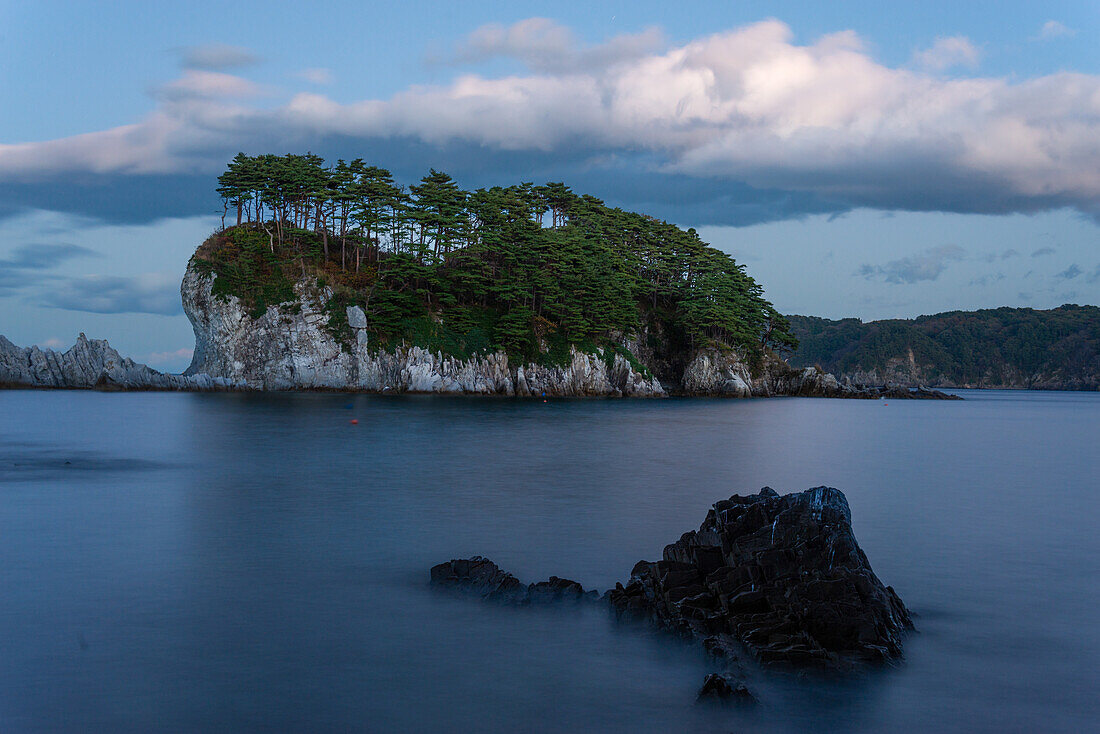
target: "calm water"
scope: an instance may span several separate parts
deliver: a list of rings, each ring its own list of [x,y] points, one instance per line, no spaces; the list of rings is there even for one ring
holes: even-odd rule
[[[966,402],[892,402],[797,399],[531,402],[324,395],[259,396],[0,391],[0,732],[374,731],[385,732],[969,731],[1013,732],[1094,730],[1100,714],[1100,394],[969,392]],[[824,682],[751,671],[750,685],[763,701],[754,712],[724,711],[694,706],[694,693],[711,667],[698,649],[640,629],[617,626],[600,610],[508,610],[430,592],[427,568],[452,557],[484,553],[529,582],[555,573],[603,590],[701,521],[714,500],[769,485],[784,493],[822,484],[842,488],[852,507],[856,534],[879,576],[919,615],[904,666],[851,680]]]

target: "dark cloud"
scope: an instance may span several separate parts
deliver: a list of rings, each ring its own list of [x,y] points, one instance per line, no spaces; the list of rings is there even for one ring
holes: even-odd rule
[[[1083,272],[1077,264],[1072,264],[1065,270],[1055,275],[1056,278],[1067,280],[1071,280],[1079,276]]]
[[[994,275],[986,275],[972,279],[969,283],[969,285],[985,286],[1005,280],[1006,276],[1002,273],[998,273]]]
[[[61,309],[109,314],[130,313],[142,313],[164,315],[175,315],[182,312],[179,290],[178,278],[157,274],[128,277],[93,275],[69,279],[62,285],[49,289],[43,296],[42,305]]]
[[[245,67],[258,63],[261,59],[248,48],[217,43],[212,43],[179,49],[183,64],[186,68],[210,71],[220,71]]]
[[[940,276],[951,262],[962,260],[966,254],[964,249],[956,245],[945,245],[929,249],[919,254],[899,259],[880,265],[863,264],[856,274],[868,279],[882,278],[885,282],[895,284],[911,284],[923,281],[934,281]]]
[[[15,248],[7,257],[0,257],[0,296],[9,296],[27,287],[59,279],[54,275],[49,271],[72,259],[82,257],[98,257],[99,253],[84,247],[71,244],[26,244]]]
[[[1046,246],[1036,250],[1031,253],[1031,257],[1035,258],[1055,254],[1056,250],[1052,247]]]
[[[339,100],[304,92],[278,103],[240,98],[259,91],[250,81],[224,72],[256,61],[255,53],[232,45],[205,45],[181,50],[187,68],[179,79],[161,86],[154,112],[130,124],[58,139],[0,146],[0,208],[38,206],[121,219],[214,211],[213,178],[239,148],[251,153],[338,149],[337,140],[355,141],[355,154],[402,173],[394,159],[418,160],[417,169],[448,168],[469,187],[491,177],[497,182],[556,179],[626,207],[643,208],[681,223],[743,224],[864,208],[997,214],[1071,208],[1100,218],[1100,150],[1094,145],[1100,125],[1092,110],[1100,87],[1100,75],[1061,73],[1020,80],[940,77],[880,63],[854,31],[837,33],[803,45],[787,25],[773,19],[702,37],[667,50],[655,31],[588,46],[571,30],[542,19],[530,19],[507,26],[486,26],[469,36],[460,54],[473,61],[507,57],[521,60],[532,71],[498,76],[463,74],[445,83],[412,85],[385,99]],[[102,182],[134,195],[108,198],[98,184]],[[159,192],[156,176],[180,175],[185,182],[164,182]]]
[[[0,259],[0,271],[18,269],[42,270],[56,267],[68,260],[79,257],[98,257],[99,253],[82,246],[70,244],[28,244],[17,247],[10,256]]]

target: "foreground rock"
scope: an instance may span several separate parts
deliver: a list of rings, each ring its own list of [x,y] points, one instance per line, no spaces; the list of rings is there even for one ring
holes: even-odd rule
[[[747,705],[751,706],[757,703],[757,699],[749,690],[744,682],[725,674],[711,673],[706,676],[697,696],[697,702],[715,702],[743,706]]]
[[[488,601],[519,605],[567,601],[578,601],[598,598],[595,591],[586,592],[579,583],[552,575],[548,581],[533,583],[526,587],[513,575],[502,570],[493,562],[479,555],[468,559],[457,559],[432,567],[430,574],[431,584],[437,587],[474,594]]]
[[[885,663],[902,657],[902,635],[913,627],[908,610],[896,593],[877,578],[853,534],[849,507],[843,493],[834,488],[820,487],[781,497],[768,487],[751,496],[735,495],[714,505],[699,530],[689,532],[665,548],[663,561],[637,563],[626,586],[619,584],[604,597],[619,616],[647,619],[658,626],[700,641],[712,657],[734,664],[740,650],[747,650],[763,664],[839,669],[862,663]],[[486,558],[478,557],[435,565],[430,571],[433,586],[468,591],[490,601],[521,605],[539,601],[591,598],[578,583],[553,577],[549,581],[527,586]],[[709,680],[706,695],[724,691],[720,681]]]
[[[860,662],[877,663],[898,659],[902,653],[902,634],[913,626],[908,612],[898,595],[878,579],[852,533],[850,510],[842,491],[821,487],[781,497],[768,487],[755,496],[734,496],[715,505],[698,531],[687,532],[681,539],[665,548],[663,561],[637,563],[626,586],[619,585],[608,595],[612,606],[622,614],[646,617],[661,627],[701,639],[711,638],[707,649],[722,649],[735,639],[762,662],[837,668]]]
[[[0,335],[0,387],[69,388],[120,390],[178,390],[201,391],[238,389],[242,386],[220,377],[214,378],[204,374],[189,376],[166,374],[122,356],[104,340],[89,340],[82,332],[73,347],[63,353],[34,346],[21,349]]]

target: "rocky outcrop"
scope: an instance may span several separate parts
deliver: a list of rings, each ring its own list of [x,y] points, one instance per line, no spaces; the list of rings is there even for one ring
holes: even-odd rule
[[[783,496],[766,487],[754,496],[735,495],[714,505],[698,531],[691,531],[664,549],[663,561],[637,563],[626,586],[619,584],[604,597],[620,617],[641,618],[686,637],[699,639],[712,657],[736,664],[739,650],[747,650],[761,663],[839,669],[862,663],[880,663],[898,660],[902,654],[902,636],[913,627],[908,610],[892,588],[881,584],[851,531],[851,512],[843,492],[823,486]],[[432,586],[471,592],[485,600],[522,605],[536,600],[579,599],[589,596],[578,583],[553,577],[547,582],[527,586],[486,558],[476,557],[439,564],[431,569]],[[707,696],[743,695],[725,678],[704,685]]]
[[[239,387],[230,380],[206,375],[183,376],[162,373],[122,356],[104,340],[89,340],[82,332],[73,347],[63,353],[34,346],[21,349],[0,335],[0,387],[69,388],[83,388],[133,390],[181,390],[198,391],[235,389]]]
[[[328,389],[386,393],[453,393],[486,395],[609,396],[655,397],[667,394],[657,379],[635,371],[621,354],[608,361],[601,355],[571,351],[569,363],[562,367],[531,364],[512,367],[503,351],[462,360],[415,346],[401,346],[391,353],[370,343],[365,312],[355,305],[344,310],[350,337],[342,344],[329,326],[331,315],[325,307],[332,293],[304,282],[295,285],[298,301],[293,309],[268,308],[262,315],[253,319],[236,297],[218,298],[212,293],[213,278],[189,267],[181,287],[184,308],[194,327],[196,344],[193,361],[185,374],[210,374],[263,390]]]
[[[759,360],[755,376],[737,352],[731,349],[721,350],[711,348],[699,351],[685,367],[679,392],[688,395],[739,397],[763,397],[786,396],[872,399],[884,398],[899,399],[941,399],[958,400],[962,398],[926,388],[910,389],[896,386],[872,387],[847,380],[838,381],[835,376],[815,367],[796,369],[772,353],[765,355]]]
[[[473,594],[487,601],[516,605],[521,605],[594,599],[599,595],[594,591],[586,592],[580,584],[570,580],[552,576],[547,581],[535,583],[525,586],[513,575],[500,569],[494,562],[480,556],[467,559],[455,559],[433,567],[430,572],[430,584],[439,588]]]
[[[850,509],[842,492],[833,488],[819,487],[781,497],[768,487],[752,497],[735,495],[714,505],[701,526],[665,548],[663,561],[637,563],[626,586],[619,585],[608,595],[612,606],[622,614],[646,617],[659,626],[700,639],[709,639],[708,649],[724,649],[736,640],[762,662],[839,668],[858,662],[887,662],[901,657],[903,632],[913,627],[910,616],[898,595],[875,576],[852,531]]]

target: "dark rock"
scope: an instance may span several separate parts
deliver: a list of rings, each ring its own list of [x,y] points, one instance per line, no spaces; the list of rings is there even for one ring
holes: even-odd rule
[[[586,592],[579,583],[552,575],[549,580],[525,586],[513,575],[500,569],[493,561],[480,556],[475,556],[468,559],[456,559],[435,566],[430,570],[431,585],[439,587],[473,593],[486,600],[508,604],[520,605],[566,601],[579,601],[598,598],[598,594],[593,591]]]
[[[722,674],[713,673],[707,675],[698,693],[697,702],[707,702],[711,701],[739,705],[753,705],[757,703],[756,697],[751,693],[743,682]]]
[[[607,597],[619,614],[639,615],[680,634],[712,639],[707,650],[725,647],[728,639],[739,641],[762,662],[838,668],[856,662],[883,662],[901,657],[901,635],[913,626],[908,612],[896,593],[877,579],[852,533],[850,510],[842,491],[820,487],[781,497],[768,487],[755,496],[738,496],[716,503],[699,530],[687,533],[681,539],[665,548],[663,561],[637,563],[626,586],[619,584]]]

